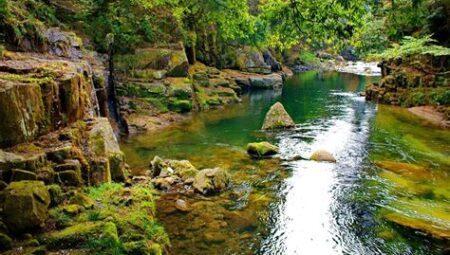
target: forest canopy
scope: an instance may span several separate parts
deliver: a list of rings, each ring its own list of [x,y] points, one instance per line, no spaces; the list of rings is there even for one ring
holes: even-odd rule
[[[362,57],[385,50],[393,43],[398,43],[406,36],[421,37],[432,36],[436,43],[449,47],[449,26],[448,17],[450,10],[450,2],[445,0],[325,0],[321,1],[307,0],[130,0],[82,0],[78,1],[0,0],[0,18],[10,24],[19,24],[13,31],[18,36],[29,33],[32,26],[25,24],[37,20],[60,26],[64,24],[74,30],[79,30],[91,38],[97,50],[106,51],[106,36],[111,33],[115,36],[117,50],[125,52],[146,44],[182,41],[194,53],[197,47],[210,47],[222,49],[231,45],[246,45],[258,47],[269,47],[282,50],[298,44],[315,49],[326,49],[337,52],[345,48],[351,48]],[[205,45],[205,41],[214,42],[214,45]],[[27,13],[22,10],[27,9]]]

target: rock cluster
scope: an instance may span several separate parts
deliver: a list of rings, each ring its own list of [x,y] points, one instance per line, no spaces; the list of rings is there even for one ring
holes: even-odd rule
[[[228,186],[230,182],[230,177],[226,170],[220,168],[197,170],[188,160],[164,160],[156,156],[152,161],[150,165],[150,169],[148,175],[153,178],[152,181],[157,189],[165,190],[193,188],[194,191],[204,195],[213,194],[225,190]]]

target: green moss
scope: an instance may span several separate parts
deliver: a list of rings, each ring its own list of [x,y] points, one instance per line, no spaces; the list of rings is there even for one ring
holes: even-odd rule
[[[180,112],[178,113],[188,112],[192,110],[192,101],[188,100],[182,100],[172,99],[173,98],[169,99],[169,104],[168,106],[171,111]]]
[[[54,208],[50,210],[49,211],[49,218],[53,221],[55,222],[56,227],[60,229],[63,228],[67,227],[73,224],[73,220],[72,217],[71,217],[62,211],[61,208]]]
[[[93,199],[95,200],[108,198],[111,194],[120,190],[123,188],[123,184],[117,183],[107,183],[94,187],[90,187],[88,190],[88,196]]]
[[[40,85],[47,84],[54,82],[54,78],[52,77],[33,77],[22,75],[5,73],[1,73],[0,75],[0,79],[10,81],[18,82],[23,83]]]
[[[49,249],[63,249],[79,247],[85,243],[89,240],[95,238],[101,238],[105,230],[109,232],[109,223],[100,222],[96,222],[92,223],[82,223],[68,227],[60,231],[53,232],[45,235],[41,238],[43,243],[45,243]]]
[[[154,98],[146,98],[145,101],[153,106],[157,109],[162,113],[168,112],[169,111],[168,104],[166,99]]]

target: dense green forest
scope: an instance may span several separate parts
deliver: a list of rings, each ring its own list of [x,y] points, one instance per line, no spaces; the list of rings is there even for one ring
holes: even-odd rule
[[[19,1],[2,0],[0,4],[0,17],[2,21],[3,40],[19,43],[25,37],[32,37],[37,45],[42,38],[40,28],[43,23],[49,26],[59,26],[77,31],[91,38],[95,49],[106,52],[108,34],[115,35],[115,46],[119,52],[127,52],[147,44],[183,41],[194,59],[197,52],[205,54],[207,44],[215,49],[212,56],[198,55],[201,60],[208,60],[218,54],[226,54],[226,48],[235,45],[249,45],[259,47],[271,47],[280,51],[296,44],[304,45],[306,49],[326,49],[336,53],[350,46],[361,58],[371,53],[379,53],[406,36],[421,38],[429,35],[441,45],[448,46],[450,40],[448,33],[450,26],[448,21],[449,3],[444,0],[429,0],[369,1],[329,0],[318,3],[314,1],[287,1],[283,0],[263,1],[251,1],[243,0],[233,1],[221,0],[193,1],[171,0],[163,1],[144,0],[124,1],[90,0],[76,1],[39,1],[35,0]]]

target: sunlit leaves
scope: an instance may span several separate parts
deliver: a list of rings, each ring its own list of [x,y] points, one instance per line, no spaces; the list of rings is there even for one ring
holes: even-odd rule
[[[416,38],[409,36],[404,37],[400,44],[394,44],[393,47],[387,50],[380,54],[372,56],[376,58],[387,59],[402,57],[406,57],[414,55],[423,55],[427,54],[435,56],[450,56],[450,48],[445,47],[436,45],[436,40],[432,39],[430,34],[420,38]]]

